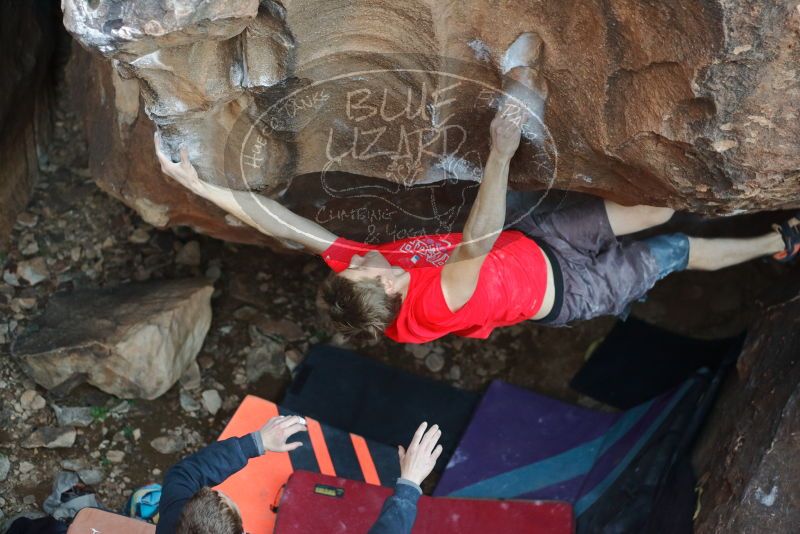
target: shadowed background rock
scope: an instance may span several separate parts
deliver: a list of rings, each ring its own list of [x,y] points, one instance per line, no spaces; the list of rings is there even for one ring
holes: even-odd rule
[[[626,203],[647,203],[707,213],[726,213],[800,206],[799,98],[797,37],[800,32],[800,7],[794,2],[755,4],[746,1],[645,3],[634,0],[563,2],[414,1],[290,0],[228,0],[211,4],[199,0],[157,1],[63,0],[64,24],[77,40],[111,60],[78,56],[73,74],[85,78],[85,103],[92,172],[102,186],[158,226],[183,224],[227,240],[264,243],[265,239],[160,175],[150,141],[156,123],[173,155],[183,143],[203,179],[280,197],[290,207],[354,238],[372,234],[377,240],[398,237],[391,224],[430,230],[456,223],[487,152],[488,125],[503,82],[505,51],[523,31],[537,32],[545,43],[539,67],[550,88],[543,119],[548,131],[544,138],[526,140],[512,167],[513,187],[527,189],[553,186],[587,191]],[[455,151],[446,138],[449,125],[465,136]],[[431,217],[430,205],[451,209],[450,218]],[[361,194],[378,188],[382,195]]]
[[[700,495],[695,530],[698,534],[753,532],[793,533],[800,519],[800,461],[797,454],[800,438],[800,367],[797,362],[800,351],[800,294],[793,299],[765,308],[762,317],[751,326],[735,372],[730,377],[703,431],[702,437],[694,451],[694,461],[699,477]]]
[[[0,79],[0,171],[0,259],[6,246],[6,242],[17,215],[27,202],[39,169],[38,147],[48,144],[52,128],[47,110],[51,95],[46,83],[51,82],[49,73],[57,32],[52,31],[56,23],[57,9],[45,2],[3,2],[0,6],[0,71],[3,75]]]

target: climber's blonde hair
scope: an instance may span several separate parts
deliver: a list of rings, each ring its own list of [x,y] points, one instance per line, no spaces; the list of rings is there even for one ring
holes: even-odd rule
[[[354,281],[336,274],[332,274],[324,281],[321,291],[321,296],[328,308],[328,314],[336,329],[349,338],[378,339],[390,323],[394,320],[401,306],[402,300],[401,295],[389,295],[378,278]]]

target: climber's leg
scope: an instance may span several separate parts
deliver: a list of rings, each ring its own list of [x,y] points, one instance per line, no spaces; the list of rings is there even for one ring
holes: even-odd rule
[[[673,209],[666,207],[658,207],[642,205],[632,206],[623,206],[612,201],[606,199],[605,208],[613,233],[617,236],[634,233],[649,228],[660,225],[668,221],[674,213]]]
[[[686,268],[689,254],[689,238],[683,234],[671,234],[649,239],[622,243],[615,241],[598,253],[588,254],[570,246],[566,246],[551,237],[546,241],[556,256],[562,283],[562,297],[549,316],[539,322],[555,326],[561,326],[580,320],[586,320],[605,315],[625,316],[631,303],[643,298],[656,282],[669,274]]]
[[[713,271],[745,262],[758,257],[777,254],[785,250],[784,240],[779,232],[772,233],[753,238],[741,238],[737,239],[727,238],[701,238],[693,237],[689,238],[689,252],[688,269]]]

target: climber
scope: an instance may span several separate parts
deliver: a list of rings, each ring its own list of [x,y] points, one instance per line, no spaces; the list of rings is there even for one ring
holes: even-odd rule
[[[302,446],[302,442],[286,443],[291,436],[307,430],[305,420],[298,416],[276,416],[269,420],[260,430],[244,436],[231,438],[214,443],[176,464],[166,474],[159,504],[159,517],[156,532],[184,534],[239,534],[243,532],[242,518],[236,503],[220,491],[211,489],[246,466],[249,459],[271,452],[290,452]],[[416,515],[416,504],[422,492],[420,484],[431,473],[443,448],[438,442],[442,432],[436,424],[427,429],[427,423],[422,423],[415,433],[407,450],[399,446],[400,477],[397,481],[394,494],[385,501],[380,515],[369,533],[376,534],[410,534]]]
[[[235,191],[201,181],[183,149],[180,163],[174,163],[161,150],[158,135],[155,146],[164,172],[200,196],[211,201],[249,225],[270,236],[299,243],[321,256],[335,272],[324,284],[323,295],[334,323],[346,334],[365,334],[376,338],[382,331],[397,342],[422,343],[450,334],[486,339],[494,328],[531,319],[540,324],[558,326],[607,314],[623,315],[630,303],[642,298],[657,281],[672,272],[684,269],[715,270],[771,254],[779,261],[789,262],[800,254],[800,225],[796,216],[761,237],[741,239],[705,239],[675,233],[621,244],[616,238],[662,224],[674,214],[671,208],[644,206],[627,207],[587,195],[571,195],[562,208],[547,214],[531,213],[509,230],[505,230],[508,165],[520,142],[520,130],[499,114],[491,124],[491,149],[478,194],[462,232],[405,239],[375,246],[340,238],[319,225],[288,210],[276,201],[244,191]]]

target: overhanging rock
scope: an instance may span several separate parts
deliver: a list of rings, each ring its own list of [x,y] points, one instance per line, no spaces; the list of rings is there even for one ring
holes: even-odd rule
[[[141,114],[135,97],[139,89],[148,116],[163,133],[165,145],[174,155],[183,143],[204,180],[278,197],[290,207],[352,237],[389,240],[403,232],[447,230],[463,217],[488,153],[488,124],[497,106],[508,101],[530,111],[530,94],[503,80],[505,52],[522,32],[537,32],[545,43],[539,68],[550,89],[544,112],[533,120],[512,166],[511,179],[516,188],[565,188],[587,191],[626,203],[648,203],[708,213],[724,213],[800,206],[800,113],[799,53],[800,9],[791,3],[753,5],[747,1],[644,3],[637,0],[589,1],[568,10],[560,3],[415,0],[399,5],[388,0],[270,0],[182,1],[64,0],[65,25],[84,46],[99,51],[113,62],[114,72],[106,66],[86,95],[93,173],[100,184],[161,226],[184,223],[228,240],[263,242],[213,208],[181,191],[158,173],[150,142],[153,127]]]

